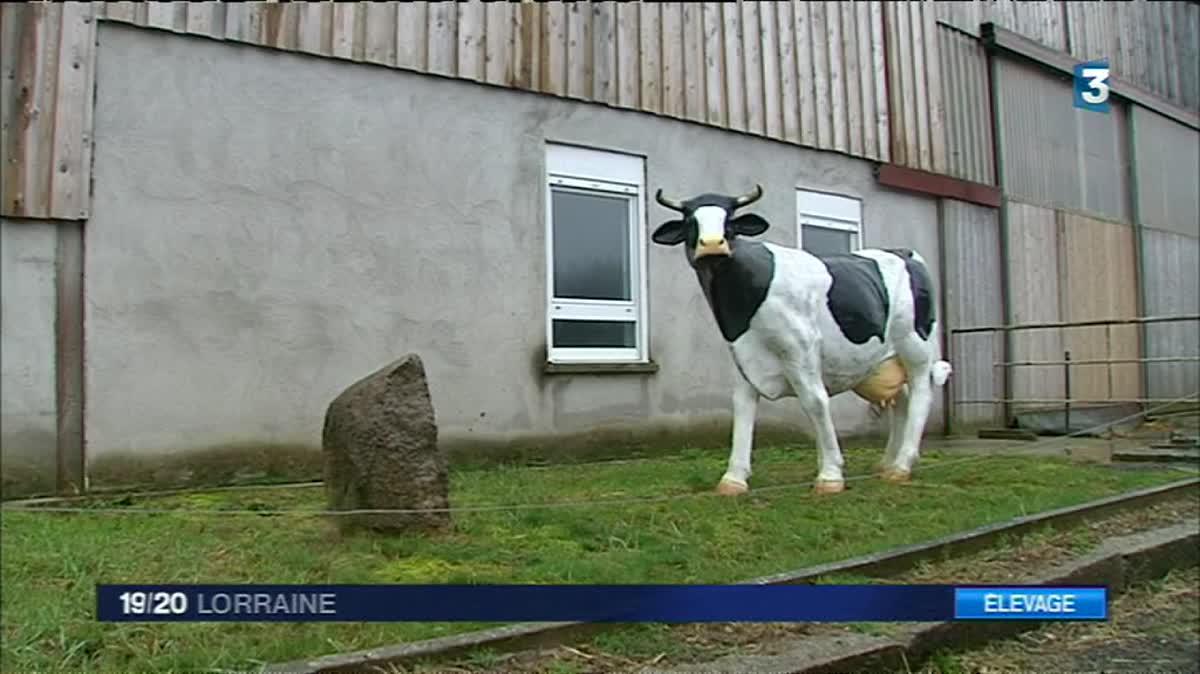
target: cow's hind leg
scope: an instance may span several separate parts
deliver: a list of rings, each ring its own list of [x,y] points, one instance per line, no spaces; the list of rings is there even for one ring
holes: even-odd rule
[[[904,431],[908,415],[909,403],[907,386],[896,397],[892,406],[888,408],[889,433],[883,456],[878,468],[881,475],[886,479],[891,479],[896,476],[895,469],[897,460],[904,436]]]
[[[887,480],[897,482],[907,481],[918,458],[920,445],[933,400],[931,372],[934,362],[929,344],[913,333],[898,343],[898,351],[909,372],[907,410],[900,428],[901,436],[894,460],[882,476]]]
[[[743,376],[736,376],[735,381],[733,399],[733,424],[731,450],[727,470],[718,484],[717,489],[718,494],[733,496],[746,493],[751,472],[751,459],[753,436],[759,393]]]

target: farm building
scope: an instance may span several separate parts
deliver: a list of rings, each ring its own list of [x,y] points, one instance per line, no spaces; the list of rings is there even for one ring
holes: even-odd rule
[[[1200,4],[1139,2],[741,2],[5,3],[0,11],[2,85],[2,455],[4,495],[273,474],[312,478],[326,405],[346,386],[408,352],[423,357],[444,444],[461,457],[545,446],[564,451],[652,442],[728,442],[733,364],[680,251],[650,244],[649,232],[672,215],[653,196],[766,190],[753,209],[772,223],[763,239],[822,253],[876,245],[914,248],[930,262],[937,287],[944,349],[956,372],[937,400],[926,432],[1008,423],[1016,410],[1063,403],[1063,367],[999,365],[1073,359],[1072,400],[1148,404],[1200,391],[1198,322],[1134,323],[1048,330],[956,332],[986,326],[1200,315]],[[1110,62],[1105,110],[1076,107],[1073,68],[1096,58]],[[761,405],[762,432],[806,436],[809,424],[792,401]],[[833,399],[840,436],[872,434],[878,422],[861,399]]]

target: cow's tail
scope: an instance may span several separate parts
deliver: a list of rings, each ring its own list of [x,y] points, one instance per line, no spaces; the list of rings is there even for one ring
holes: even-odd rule
[[[930,372],[930,376],[933,386],[940,387],[946,383],[953,371],[952,367],[948,361],[939,359],[933,365]]]
[[[929,343],[932,350],[933,363],[929,373],[931,384],[935,387],[942,387],[947,382],[953,371],[951,364],[942,358],[941,342],[938,338],[938,323],[935,319],[932,328],[932,333],[928,337]],[[922,256],[914,250],[909,254],[928,274],[928,265]],[[933,302],[932,295],[929,300]]]

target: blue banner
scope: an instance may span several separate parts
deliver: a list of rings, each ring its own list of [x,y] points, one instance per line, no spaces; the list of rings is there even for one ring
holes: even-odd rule
[[[988,587],[984,588],[958,588],[955,592],[955,617],[960,620],[1099,620],[1107,619],[1107,588],[1082,587],[1064,588],[1040,587]]]
[[[578,622],[897,622],[989,618],[1105,619],[1106,595],[1105,588],[1006,588],[994,589],[928,585],[98,585],[97,590],[97,618],[101,621],[156,622]]]

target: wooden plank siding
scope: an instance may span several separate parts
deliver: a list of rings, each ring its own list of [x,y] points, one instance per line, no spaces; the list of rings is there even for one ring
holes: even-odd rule
[[[1200,2],[1163,2],[1159,0],[1127,0],[1120,2],[1025,0],[990,0],[986,2],[955,0],[932,3],[939,21],[978,37],[981,23],[990,22],[1081,60],[1108,57],[1114,75],[1185,109],[1200,111]]]
[[[887,2],[883,6],[886,26],[887,76],[891,116],[891,161],[902,166],[938,173],[947,173],[947,161],[945,115],[942,96],[941,70],[935,8],[933,3]]]
[[[956,145],[965,135],[963,124],[972,125],[981,117],[972,111],[968,120],[958,108],[963,104],[946,86],[963,61],[943,58],[939,21],[976,34],[981,21],[994,21],[1055,48],[1078,55],[1108,55],[1116,71],[1157,94],[1194,108],[1200,98],[1200,78],[1196,77],[1200,8],[1196,3],[858,2],[592,3],[372,2],[352,3],[243,2],[4,4],[4,41],[0,56],[5,71],[1,152],[6,162],[0,214],[23,217],[86,217],[96,13],[100,19],[509,87],[676,118],[933,173],[987,181],[986,154],[972,151],[966,158]],[[984,130],[966,128],[977,141]]]
[[[0,8],[0,159],[3,163],[3,177],[0,181],[0,216],[78,220],[89,217],[91,168],[95,33],[95,21],[89,3],[4,3]]]
[[[1138,315],[1134,228],[1130,225],[1008,200],[1007,268],[1010,324],[1068,322],[1133,318]],[[1013,332],[1011,361],[1062,361],[1069,350],[1072,361],[1138,358],[1142,350],[1138,325],[1103,327],[1073,327]],[[1127,400],[1141,397],[1141,366],[1133,363],[1107,364],[1080,364],[1071,366],[1071,398],[1082,400]],[[1011,370],[1015,411],[1049,407],[1061,407],[1061,403],[1021,403],[1020,399],[1062,399],[1066,393],[1062,364],[1038,366],[1016,366]]]
[[[894,161],[888,94],[880,74],[892,57],[884,52],[885,3],[791,2],[636,3],[632,2],[555,3],[439,2],[306,3],[245,2],[96,3],[104,20],[370,63],[649,112],[882,162]],[[918,101],[892,92],[892,100],[904,100],[910,114],[895,119],[921,119],[921,132],[901,148],[911,167],[934,171],[946,167],[937,54],[932,10],[917,8],[921,38],[906,51],[916,58],[904,66],[922,91]]]
[[[1009,200],[1006,205],[1008,211],[1007,258],[1003,263],[1008,269],[1007,296],[1009,300],[1009,324],[1058,322],[1064,320],[1060,299],[1063,285],[1058,247],[1058,230],[1057,215],[1054,210]],[[1056,365],[1013,367],[1010,372],[1013,399],[1062,399],[1065,394],[1063,368]],[[1064,352],[1064,340],[1060,328],[1012,332],[1010,361],[1062,361]],[[1011,407],[1014,413],[1028,410],[1061,407],[1061,403],[1016,403]]]
[[[1005,323],[999,213],[997,209],[944,198],[941,202],[941,219],[944,224],[943,259],[945,284],[944,289],[945,322],[949,328],[1001,325]],[[1005,370],[995,364],[1004,361],[1003,335],[994,331],[956,335],[947,341],[946,354],[956,370],[949,383],[950,399],[953,404],[954,423],[969,426],[1002,423],[1002,405],[990,403],[966,403],[960,401],[1003,400]]]
[[[1059,225],[1063,296],[1070,299],[1061,306],[1063,320],[1071,322],[1133,318],[1137,316],[1137,285],[1133,228],[1129,225],[1090,218],[1077,214],[1059,212]],[[1141,352],[1138,325],[1123,325],[1106,327],[1078,327],[1064,330],[1064,349],[1069,350],[1073,361],[1138,358]],[[1136,363],[1110,365],[1072,365],[1071,397],[1086,400],[1132,399],[1141,397],[1141,367]]]

